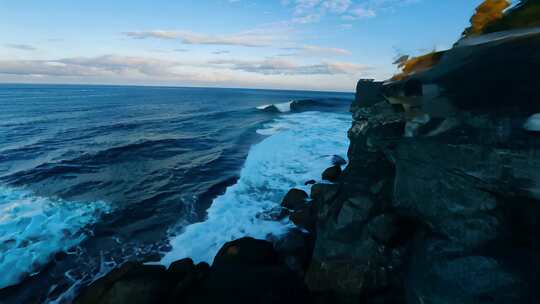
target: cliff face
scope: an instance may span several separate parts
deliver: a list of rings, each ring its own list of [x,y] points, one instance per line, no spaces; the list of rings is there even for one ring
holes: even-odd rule
[[[540,223],[540,80],[536,74],[540,67],[540,31],[528,29],[524,32],[506,32],[461,41],[443,54],[437,64],[428,70],[406,75],[398,81],[384,83],[365,80],[358,82],[356,100],[351,107],[354,122],[348,133],[350,140],[347,168],[341,172],[345,160],[335,156],[334,166],[323,173],[323,179],[333,182],[312,185],[310,196],[299,189],[292,189],[282,201],[283,212],[278,217],[288,216],[299,228],[273,243],[249,239],[238,240],[224,245],[211,267],[203,263],[196,265],[189,259],[172,263],[171,268],[126,264],[86,288],[75,303],[202,303],[366,303],[451,304],[536,303],[540,286],[540,244],[537,240]]]
[[[334,294],[343,302],[363,300],[367,303],[531,303],[540,285],[540,244],[536,241],[540,220],[540,135],[524,127],[528,118],[537,112],[540,96],[538,78],[535,74],[540,67],[538,35],[504,39],[450,50],[433,69],[397,82],[383,84],[361,81],[358,86],[357,99],[351,108],[354,120],[350,133],[349,163],[339,183],[330,185],[315,185],[312,191],[313,204],[316,216],[316,238],[313,259],[306,276],[306,282],[310,289],[325,294]]]

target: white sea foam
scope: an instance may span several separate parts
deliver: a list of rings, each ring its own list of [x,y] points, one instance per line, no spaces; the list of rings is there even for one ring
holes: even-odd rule
[[[524,128],[529,131],[531,131],[540,132],[540,112],[529,117],[525,124],[524,123]]]
[[[206,220],[186,227],[181,233],[171,239],[172,250],[165,255],[160,263],[167,265],[178,259],[190,257],[197,262],[203,261],[210,262],[223,244],[234,239],[247,236],[263,239],[271,235],[282,236],[292,225],[287,219],[281,222],[274,221],[264,216],[278,207],[283,197],[290,188],[295,187],[308,190],[304,183],[312,179],[319,179],[322,171],[329,166],[333,155],[337,154],[345,157],[348,147],[347,130],[351,124],[350,115],[330,113],[306,112],[298,114],[283,115],[257,132],[270,136],[251,148],[237,184],[228,188],[225,194],[215,199],[208,211]]]
[[[0,186],[0,289],[18,283],[27,276],[39,272],[40,268],[49,261],[56,252],[69,249],[82,241],[86,236],[83,230],[87,225],[95,222],[101,214],[109,211],[108,205],[103,202],[73,202],[36,196],[28,191]]]
[[[265,110],[271,108],[271,107],[275,107],[278,111],[282,113],[286,113],[291,111],[291,107],[292,101],[289,101],[289,102],[274,104],[270,104],[258,106],[257,109],[261,110]]]

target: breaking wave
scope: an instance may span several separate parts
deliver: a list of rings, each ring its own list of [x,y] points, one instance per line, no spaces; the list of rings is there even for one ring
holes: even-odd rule
[[[251,148],[237,183],[227,189],[225,193],[215,199],[207,212],[207,216],[205,221],[188,226],[169,240],[172,250],[165,255],[160,263],[167,265],[181,258],[190,257],[197,262],[211,262],[216,253],[224,243],[245,236],[249,236],[262,239],[283,234],[292,226],[288,219],[281,221],[274,221],[270,215],[278,211],[281,200],[288,190],[293,187],[308,190],[304,183],[309,180],[320,178],[321,172],[330,165],[334,154],[345,156],[348,148],[348,140],[345,131],[350,124],[350,115],[345,114],[314,112],[300,113],[280,116],[260,129],[257,133],[270,136]]]

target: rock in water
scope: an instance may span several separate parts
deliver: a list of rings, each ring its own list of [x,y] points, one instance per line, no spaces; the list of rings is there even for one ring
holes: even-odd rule
[[[282,207],[295,211],[300,210],[306,207],[306,200],[307,200],[309,196],[308,195],[305,191],[298,189],[291,189],[286,195],[283,200],[281,204]]]
[[[332,163],[333,165],[337,165],[342,166],[347,164],[347,162],[343,157],[336,155],[335,154],[332,158]]]
[[[338,180],[342,172],[341,166],[337,165],[335,165],[325,170],[322,174],[322,179],[325,180],[332,182],[334,182]]]
[[[317,183],[318,182],[314,180],[310,180],[306,182],[303,184],[307,186],[308,185],[312,185]]]
[[[218,252],[214,259],[213,267],[218,267],[222,265],[274,265],[278,264],[279,258],[273,247],[272,243],[266,241],[253,239],[254,238],[245,237],[225,244]]]
[[[88,287],[75,299],[74,303],[79,304],[94,304],[98,303],[119,304],[124,304],[128,303],[141,304],[161,303],[166,301],[168,294],[174,283],[168,275],[165,267],[161,266],[156,266],[144,265],[133,263],[126,263],[95,282]]]

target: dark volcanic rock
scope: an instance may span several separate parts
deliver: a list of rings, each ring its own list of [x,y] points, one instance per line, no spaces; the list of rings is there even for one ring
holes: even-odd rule
[[[343,157],[336,155],[335,154],[332,158],[332,163],[333,165],[337,165],[342,166],[347,164],[347,162]]]
[[[314,231],[316,218],[315,219],[314,208],[311,206],[305,208],[294,212],[290,215],[290,219],[297,227],[308,230],[308,231],[312,232]]]
[[[352,225],[364,223],[367,220],[374,205],[373,201],[367,197],[354,197],[350,198],[344,202],[336,220],[337,228],[346,228]]]
[[[426,247],[416,253],[411,264],[414,270],[411,275],[407,291],[409,302],[415,303],[420,299],[431,299],[436,303],[523,303],[523,290],[526,285],[517,275],[504,269],[499,262],[489,257],[472,255],[463,257],[442,257],[437,246],[441,245],[441,241],[428,242]],[[453,248],[454,254],[460,251],[456,248]]]
[[[130,303],[141,304],[165,302],[169,291],[174,282],[167,274],[165,267],[161,266],[150,266],[131,263],[127,263],[119,268],[114,270],[104,277],[98,280],[84,290],[73,303],[86,304],[104,303],[119,304]]]
[[[360,108],[364,107],[368,107],[378,102],[382,99],[381,90],[383,82],[377,82],[370,79],[361,79],[357,84],[355,100],[351,106],[351,111],[354,112]]]
[[[369,222],[367,227],[370,234],[376,241],[383,244],[387,244],[391,242],[395,238],[399,231],[397,230],[399,229],[396,217],[392,215],[387,214],[383,214],[374,218]]]
[[[273,245],[269,242],[247,237],[226,243],[218,252],[215,258],[214,257],[213,267],[218,267],[222,265],[275,265],[279,263],[279,258],[273,247]]]
[[[310,180],[306,182],[305,183],[306,187],[308,185],[312,185],[317,183],[318,182],[314,180]]]
[[[339,165],[335,165],[325,170],[322,174],[322,179],[325,180],[329,181],[334,182],[338,180],[342,172],[341,166]]]
[[[418,73],[403,81],[380,84],[363,81],[359,83],[356,102],[352,105],[353,124],[348,134],[351,141],[348,154],[349,163],[335,185],[314,185],[311,190],[316,220],[316,237],[312,262],[306,274],[306,282],[312,291],[330,293],[335,296],[327,302],[394,303],[430,303],[439,304],[462,303],[532,303],[540,286],[540,246],[535,239],[540,225],[540,138],[523,129],[524,122],[535,113],[540,112],[539,95],[539,78],[530,71],[539,66],[540,33],[524,37],[501,39],[476,45],[460,45],[444,54],[439,64],[426,72]]]
[[[286,265],[298,275],[303,276],[311,261],[311,257],[313,250],[313,237],[309,233],[305,233],[297,229],[293,229],[284,236],[274,242],[274,247]]]
[[[228,243],[220,250],[210,271],[201,283],[190,291],[184,303],[297,303],[306,303],[309,298],[308,291],[300,278],[291,270],[280,262],[279,255],[273,248],[272,244],[268,242],[249,238],[245,238]]]
[[[194,271],[195,270],[195,266],[192,259],[188,258],[186,259],[179,260],[174,262],[169,266],[168,271],[172,276],[177,277],[183,277],[189,273]]]
[[[126,263],[90,285],[77,297],[74,303],[87,304],[104,304],[191,303],[195,304],[212,303],[309,303],[309,293],[301,277],[309,262],[311,250],[309,236],[298,231],[278,241],[276,245],[280,253],[275,251],[272,243],[266,241],[244,238],[225,244],[215,258],[214,265],[210,266],[206,263],[201,263],[195,266],[190,258],[174,262],[167,271],[164,266],[151,266],[132,263]]]
[[[300,210],[306,207],[306,200],[307,200],[309,196],[308,195],[305,191],[298,189],[291,189],[286,195],[283,200],[281,204],[281,206],[290,210],[297,211],[295,210]]]

